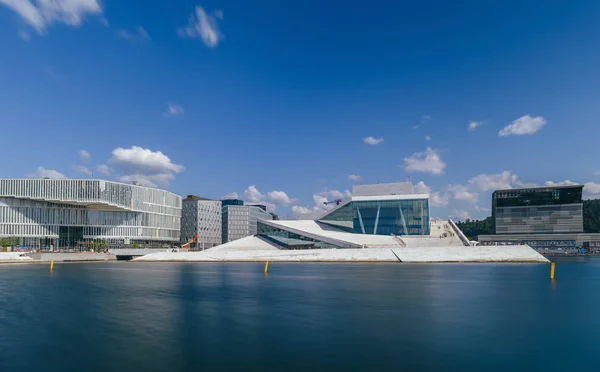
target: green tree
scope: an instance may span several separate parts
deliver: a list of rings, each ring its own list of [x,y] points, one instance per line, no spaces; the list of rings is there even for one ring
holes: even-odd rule
[[[491,217],[488,217],[482,220],[473,220],[467,219],[463,222],[457,222],[456,225],[468,238],[472,240],[476,240],[478,235],[485,235],[494,234],[493,227],[493,222]]]
[[[139,242],[135,241],[133,243],[133,248],[138,248],[138,243]]]
[[[600,233],[600,199],[594,199],[590,200],[583,200],[583,228],[585,233]]]

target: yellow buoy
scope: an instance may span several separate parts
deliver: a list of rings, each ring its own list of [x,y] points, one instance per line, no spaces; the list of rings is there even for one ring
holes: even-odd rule
[[[53,270],[54,262],[55,261],[51,260],[50,265],[50,270],[52,273]]]
[[[264,273],[267,274],[268,272],[268,267],[269,263],[267,260],[264,268]]]
[[[553,262],[551,262],[550,267],[550,279],[554,279],[555,273],[555,263]]]

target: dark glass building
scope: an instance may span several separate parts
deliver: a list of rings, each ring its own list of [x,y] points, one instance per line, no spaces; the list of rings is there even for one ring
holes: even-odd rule
[[[241,200],[237,199],[226,199],[221,201],[222,205],[222,207],[229,206],[227,205],[243,206],[244,204],[245,203]]]
[[[557,233],[583,233],[583,209],[582,199],[583,185],[574,185],[572,186],[561,186],[521,189],[497,190],[492,194],[492,218],[496,234],[524,234]]]

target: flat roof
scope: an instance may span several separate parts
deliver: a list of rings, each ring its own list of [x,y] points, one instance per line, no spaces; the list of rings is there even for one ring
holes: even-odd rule
[[[525,191],[546,190],[556,189],[575,188],[582,188],[585,186],[581,184],[575,184],[573,185],[562,185],[544,186],[525,188],[500,189],[494,191],[494,193],[500,192],[511,191]]]

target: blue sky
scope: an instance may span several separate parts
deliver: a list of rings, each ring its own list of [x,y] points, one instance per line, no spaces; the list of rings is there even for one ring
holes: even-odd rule
[[[103,178],[157,185],[182,195],[193,194],[215,198],[234,193],[249,201],[263,202],[280,215],[295,218],[309,217],[323,209],[322,201],[346,195],[353,184],[403,181],[410,177],[420,190],[430,192],[433,216],[459,218],[488,216],[493,189],[570,182],[585,183],[585,197],[600,197],[599,127],[600,107],[600,1],[524,1],[374,1],[367,3],[340,1],[238,1],[0,0],[0,117],[3,135],[1,177],[51,176]]]

